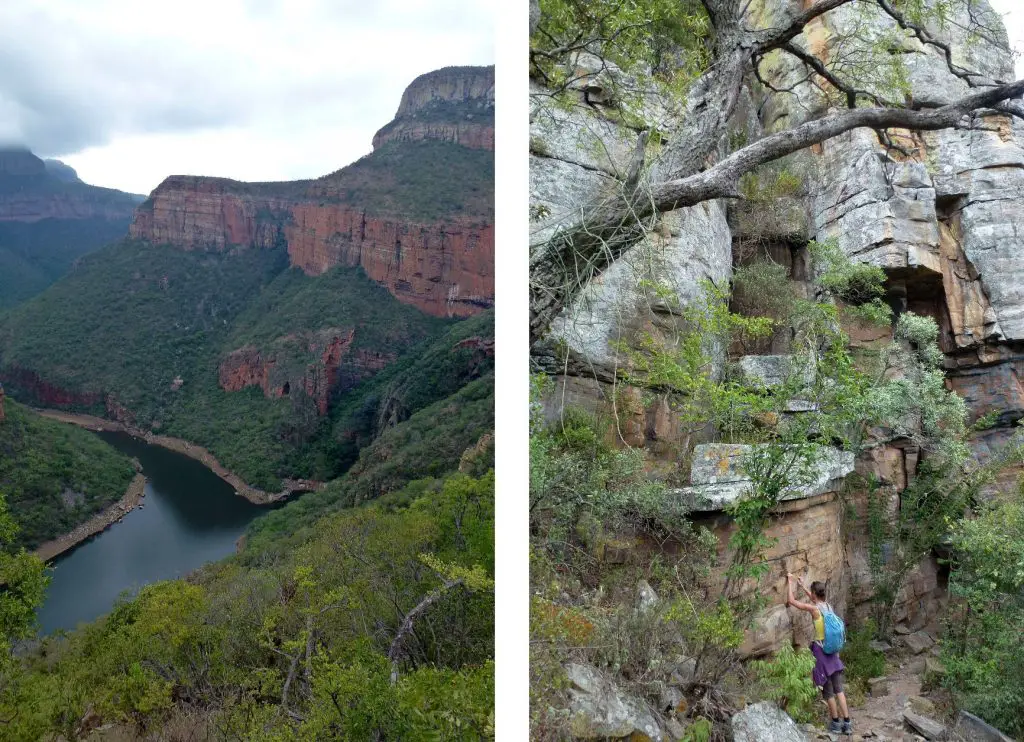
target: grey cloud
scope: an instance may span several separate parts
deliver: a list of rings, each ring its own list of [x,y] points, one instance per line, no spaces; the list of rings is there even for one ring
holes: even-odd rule
[[[141,38],[102,32],[102,27],[78,28],[55,12],[19,9],[13,4],[0,8],[0,141],[18,141],[44,156],[60,156],[107,143],[119,137],[250,125],[258,120],[263,126],[298,129],[320,122],[344,123],[380,110],[377,126],[384,124],[397,106],[402,86],[430,65],[403,73],[405,80],[389,80],[388,54],[401,54],[401,49],[376,48],[357,64],[303,63],[301,39],[283,39],[281,47],[269,48],[236,46],[192,45],[168,38]],[[358,45],[367,28],[382,27],[402,14],[397,4],[322,0],[322,15],[328,32],[337,27],[337,45]],[[440,31],[448,33],[481,14],[464,10],[472,4],[455,0],[437,0],[433,3],[414,3],[399,27],[419,23],[427,34],[431,22]],[[288,4],[277,0],[244,0],[252,21],[274,24],[288,13]],[[485,27],[479,31],[484,39],[494,34]],[[423,9],[434,5],[439,16]]]

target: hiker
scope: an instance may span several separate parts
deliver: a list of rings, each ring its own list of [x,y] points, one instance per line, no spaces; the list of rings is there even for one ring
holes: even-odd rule
[[[787,573],[788,587],[787,605],[811,613],[815,632],[815,639],[811,645],[811,651],[817,661],[811,675],[813,682],[821,691],[830,713],[831,721],[828,731],[832,733],[852,734],[852,725],[850,720],[846,697],[843,691],[843,674],[844,666],[837,652],[827,655],[824,650],[825,634],[825,613],[835,613],[826,601],[825,583],[818,581],[812,582],[809,590],[801,579]],[[794,579],[812,602],[808,603],[799,602],[794,598],[793,589]],[[842,723],[839,714],[840,710],[842,714]]]

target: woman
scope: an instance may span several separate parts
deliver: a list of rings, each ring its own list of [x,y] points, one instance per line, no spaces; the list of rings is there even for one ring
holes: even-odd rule
[[[816,664],[812,673],[812,679],[815,685],[820,688],[831,715],[831,721],[828,731],[834,733],[852,734],[852,728],[846,698],[843,689],[843,674],[844,666],[837,652],[831,655],[825,654],[822,646],[825,636],[824,611],[832,611],[831,606],[825,602],[826,595],[825,584],[819,581],[813,582],[809,591],[800,578],[787,573],[788,587],[787,605],[811,613],[815,632],[815,640],[811,645],[811,650],[816,659]],[[793,583],[795,579],[812,603],[797,602],[793,594]],[[843,717],[840,723],[839,710]]]

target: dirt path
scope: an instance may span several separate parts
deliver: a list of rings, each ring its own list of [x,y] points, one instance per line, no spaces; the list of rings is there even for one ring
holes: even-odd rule
[[[133,428],[122,423],[89,415],[70,413],[57,410],[34,408],[35,412],[45,417],[96,431],[108,431],[125,432],[150,444],[157,445],[183,454],[200,462],[235,489],[235,493],[256,504],[263,505],[270,504],[286,498],[297,492],[316,491],[325,487],[324,483],[312,480],[298,480],[286,479],[282,480],[283,488],[280,492],[272,493],[250,486],[240,477],[223,466],[207,449],[184,440],[167,436],[158,435]]]
[[[49,561],[110,526],[136,507],[143,497],[146,479],[142,474],[137,474],[129,485],[124,496],[118,501],[78,526],[69,533],[47,542],[38,547],[34,553],[45,561]]]
[[[925,739],[910,729],[903,719],[903,710],[908,709],[936,719],[938,715],[927,707],[928,701],[922,694],[922,668],[927,653],[914,657],[901,657],[899,668],[888,674],[888,688],[886,694],[876,697],[868,696],[862,706],[850,708],[854,731],[851,736],[833,735],[818,730],[813,734],[807,735],[813,740],[836,740],[840,742],[918,742]]]

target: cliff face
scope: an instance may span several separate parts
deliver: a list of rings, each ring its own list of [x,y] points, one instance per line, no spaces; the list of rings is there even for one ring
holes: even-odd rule
[[[219,366],[219,386],[226,391],[237,391],[252,386],[259,387],[267,398],[288,397],[301,390],[314,402],[319,416],[327,413],[331,394],[343,391],[377,372],[396,359],[395,353],[352,348],[356,333],[355,329],[329,328],[302,336],[286,336],[275,341],[266,349],[247,346],[229,353]]]
[[[376,133],[373,139],[374,150],[391,141],[413,141],[432,139],[454,142],[467,147],[494,150],[494,67],[449,67],[419,76],[405,91],[394,120]]]
[[[319,275],[337,265],[358,266],[400,300],[436,316],[468,316],[493,305],[494,290],[493,209],[469,205],[466,198],[480,200],[479,194],[459,195],[459,183],[441,183],[449,176],[439,159],[424,161],[415,143],[430,140],[453,143],[468,148],[493,149],[494,68],[450,68],[419,77],[407,90],[391,129],[375,138],[375,148],[392,139],[397,147],[413,148],[389,152],[386,166],[379,164],[382,154],[372,154],[356,165],[316,181],[250,184],[215,178],[173,176],[164,181],[137,210],[129,235],[151,242],[175,245],[187,250],[204,249],[221,251],[286,247],[291,263],[311,275]],[[428,180],[416,193],[383,202],[366,183],[405,179],[404,161]],[[402,197],[411,203],[426,189],[445,186],[454,190],[449,204],[433,205],[428,212],[404,205]]]
[[[885,151],[873,130],[856,130],[785,159],[784,166],[802,185],[773,216],[762,206],[715,202],[670,212],[651,231],[646,247],[637,247],[585,287],[580,298],[555,321],[532,359],[554,376],[557,392],[544,403],[551,419],[567,404],[615,415],[617,439],[646,450],[651,471],[670,479],[695,445],[714,437],[714,431],[690,431],[676,419],[670,394],[646,394],[613,380],[626,363],[620,339],[648,334],[656,340],[673,336],[677,315],[642,288],[644,283],[667,286],[684,306],[696,297],[704,280],[728,286],[738,254],[751,245],[789,268],[791,277],[806,293],[807,243],[834,240],[851,259],[880,266],[887,274],[888,301],[894,309],[932,316],[939,325],[948,386],[964,397],[974,417],[997,412],[998,426],[973,439],[976,457],[986,459],[1024,415],[1024,264],[1024,124],[1008,117],[989,115],[977,128],[915,134],[893,132],[906,152]],[[636,145],[637,133],[619,125],[598,106],[585,105],[568,108],[549,106],[544,95],[531,96],[530,198],[537,215],[532,239],[539,244],[597,194],[620,187]],[[804,550],[807,532],[841,534],[827,555],[790,557],[786,568],[795,573],[808,568],[837,589],[836,604],[855,617],[872,597],[867,535],[839,518],[834,493],[824,493],[801,508],[789,507],[772,527],[781,554]],[[750,79],[738,106],[734,133],[748,141],[825,114],[820,92],[806,82],[806,71],[795,63],[766,65],[767,82],[793,94],[770,97],[758,82]],[[995,30],[984,42],[966,44],[966,18],[952,21],[942,39],[967,50],[969,67],[993,79],[1014,79],[1012,59],[999,20],[984,1],[972,7]],[[881,440],[856,462],[856,470],[896,496],[914,479],[922,453],[908,440]],[[896,600],[895,621],[911,631],[928,624],[944,599],[938,563],[927,557],[908,578]],[[966,84],[950,75],[941,54],[916,48],[906,58],[914,100],[937,106],[966,94]],[[860,11],[845,6],[816,21],[807,40],[809,51],[823,60],[866,19]],[[772,650],[793,642],[796,625],[784,607],[763,616],[746,647],[753,654]],[[783,27],[798,3],[768,0],[752,4],[763,27]],[[878,337],[853,337],[854,344],[876,348],[893,337],[884,331]],[[847,501],[862,517],[867,512],[866,494],[855,491]],[[727,517],[717,512],[714,523],[725,541]],[[783,596],[786,581],[779,580],[764,589]],[[878,36],[891,31],[891,20],[879,19]],[[655,123],[665,113],[654,108],[643,112]]]
[[[91,186],[81,182],[72,169],[54,160],[50,165],[27,150],[17,149],[0,150],[0,221],[34,222],[44,219],[76,219],[97,218],[128,221],[137,202],[134,196],[116,190]]]

